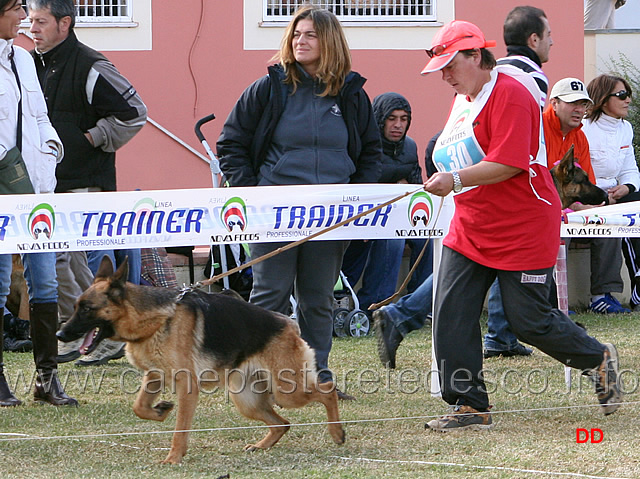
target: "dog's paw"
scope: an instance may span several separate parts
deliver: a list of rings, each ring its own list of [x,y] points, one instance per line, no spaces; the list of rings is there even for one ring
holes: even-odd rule
[[[160,462],[160,464],[169,464],[176,465],[180,464],[182,460],[182,456],[171,453],[169,453],[169,454],[165,459]]]
[[[335,443],[339,445],[344,444],[346,440],[346,434],[343,428],[339,425],[336,425],[339,427],[330,429],[330,433],[334,442]]]
[[[160,402],[156,404],[153,408],[157,413],[160,417],[165,417],[174,407],[174,403],[173,403],[169,401],[160,401]]]
[[[246,452],[252,452],[257,451],[263,449],[253,444],[247,444],[244,448],[243,450]]]

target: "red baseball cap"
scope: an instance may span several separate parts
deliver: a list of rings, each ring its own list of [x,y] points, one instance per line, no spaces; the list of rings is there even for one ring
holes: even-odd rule
[[[496,41],[486,41],[483,33],[477,26],[469,22],[460,20],[453,20],[443,26],[435,36],[432,42],[432,47],[427,52],[431,58],[420,74],[426,74],[440,70],[449,64],[459,51],[477,48],[496,47]]]

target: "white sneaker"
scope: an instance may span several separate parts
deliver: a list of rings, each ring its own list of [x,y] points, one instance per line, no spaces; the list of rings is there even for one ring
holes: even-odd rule
[[[82,337],[74,341],[65,343],[58,340],[58,354],[56,359],[58,364],[69,362],[75,360],[81,356],[79,349],[83,341],[83,337]]]
[[[119,342],[108,339],[103,339],[96,349],[89,354],[84,356],[83,358],[75,362],[75,365],[80,366],[93,366],[106,364],[109,360],[122,358],[126,352],[124,350],[125,346],[125,342]]]

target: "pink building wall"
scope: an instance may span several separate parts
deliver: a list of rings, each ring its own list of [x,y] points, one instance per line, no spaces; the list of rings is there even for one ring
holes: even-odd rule
[[[207,1],[200,32],[190,57],[190,51],[197,34],[201,0],[183,0],[178,7],[175,2],[153,1],[153,49],[149,51],[104,52],[139,91],[149,110],[149,117],[206,155],[193,132],[195,121],[213,112],[217,118],[202,129],[213,149],[223,123],[241,92],[253,81],[264,74],[274,51],[243,51],[243,2],[239,0],[225,0]],[[409,134],[417,141],[421,157],[430,137],[441,128],[447,115],[453,92],[441,79],[438,73],[423,77],[419,73],[426,62],[425,48],[430,47],[425,40],[425,45],[414,45],[415,50],[353,50],[353,68],[369,80],[365,87],[371,98],[386,91],[396,91],[406,96],[413,107],[413,120]],[[118,186],[120,190],[211,187],[211,176],[207,164],[152,125],[148,123],[137,136],[117,154]],[[543,67],[552,83],[565,76],[583,77],[583,3],[579,0],[536,0],[535,5],[545,10],[550,21],[554,41],[549,62]],[[502,25],[508,10],[524,2],[505,0],[457,0],[455,4],[456,18],[473,21],[485,32],[487,38],[496,40],[499,45],[492,50],[498,58],[506,53],[502,38]],[[28,39],[21,38],[18,43],[30,49]],[[118,34],[114,28],[109,34]]]

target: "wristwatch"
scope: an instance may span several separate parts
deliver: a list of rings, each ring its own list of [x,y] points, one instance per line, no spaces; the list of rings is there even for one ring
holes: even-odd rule
[[[58,160],[59,152],[56,148],[50,147],[50,154],[54,156]]]
[[[463,185],[458,172],[456,171],[452,171],[451,173],[453,177],[453,191],[454,193],[458,193],[463,190]]]

